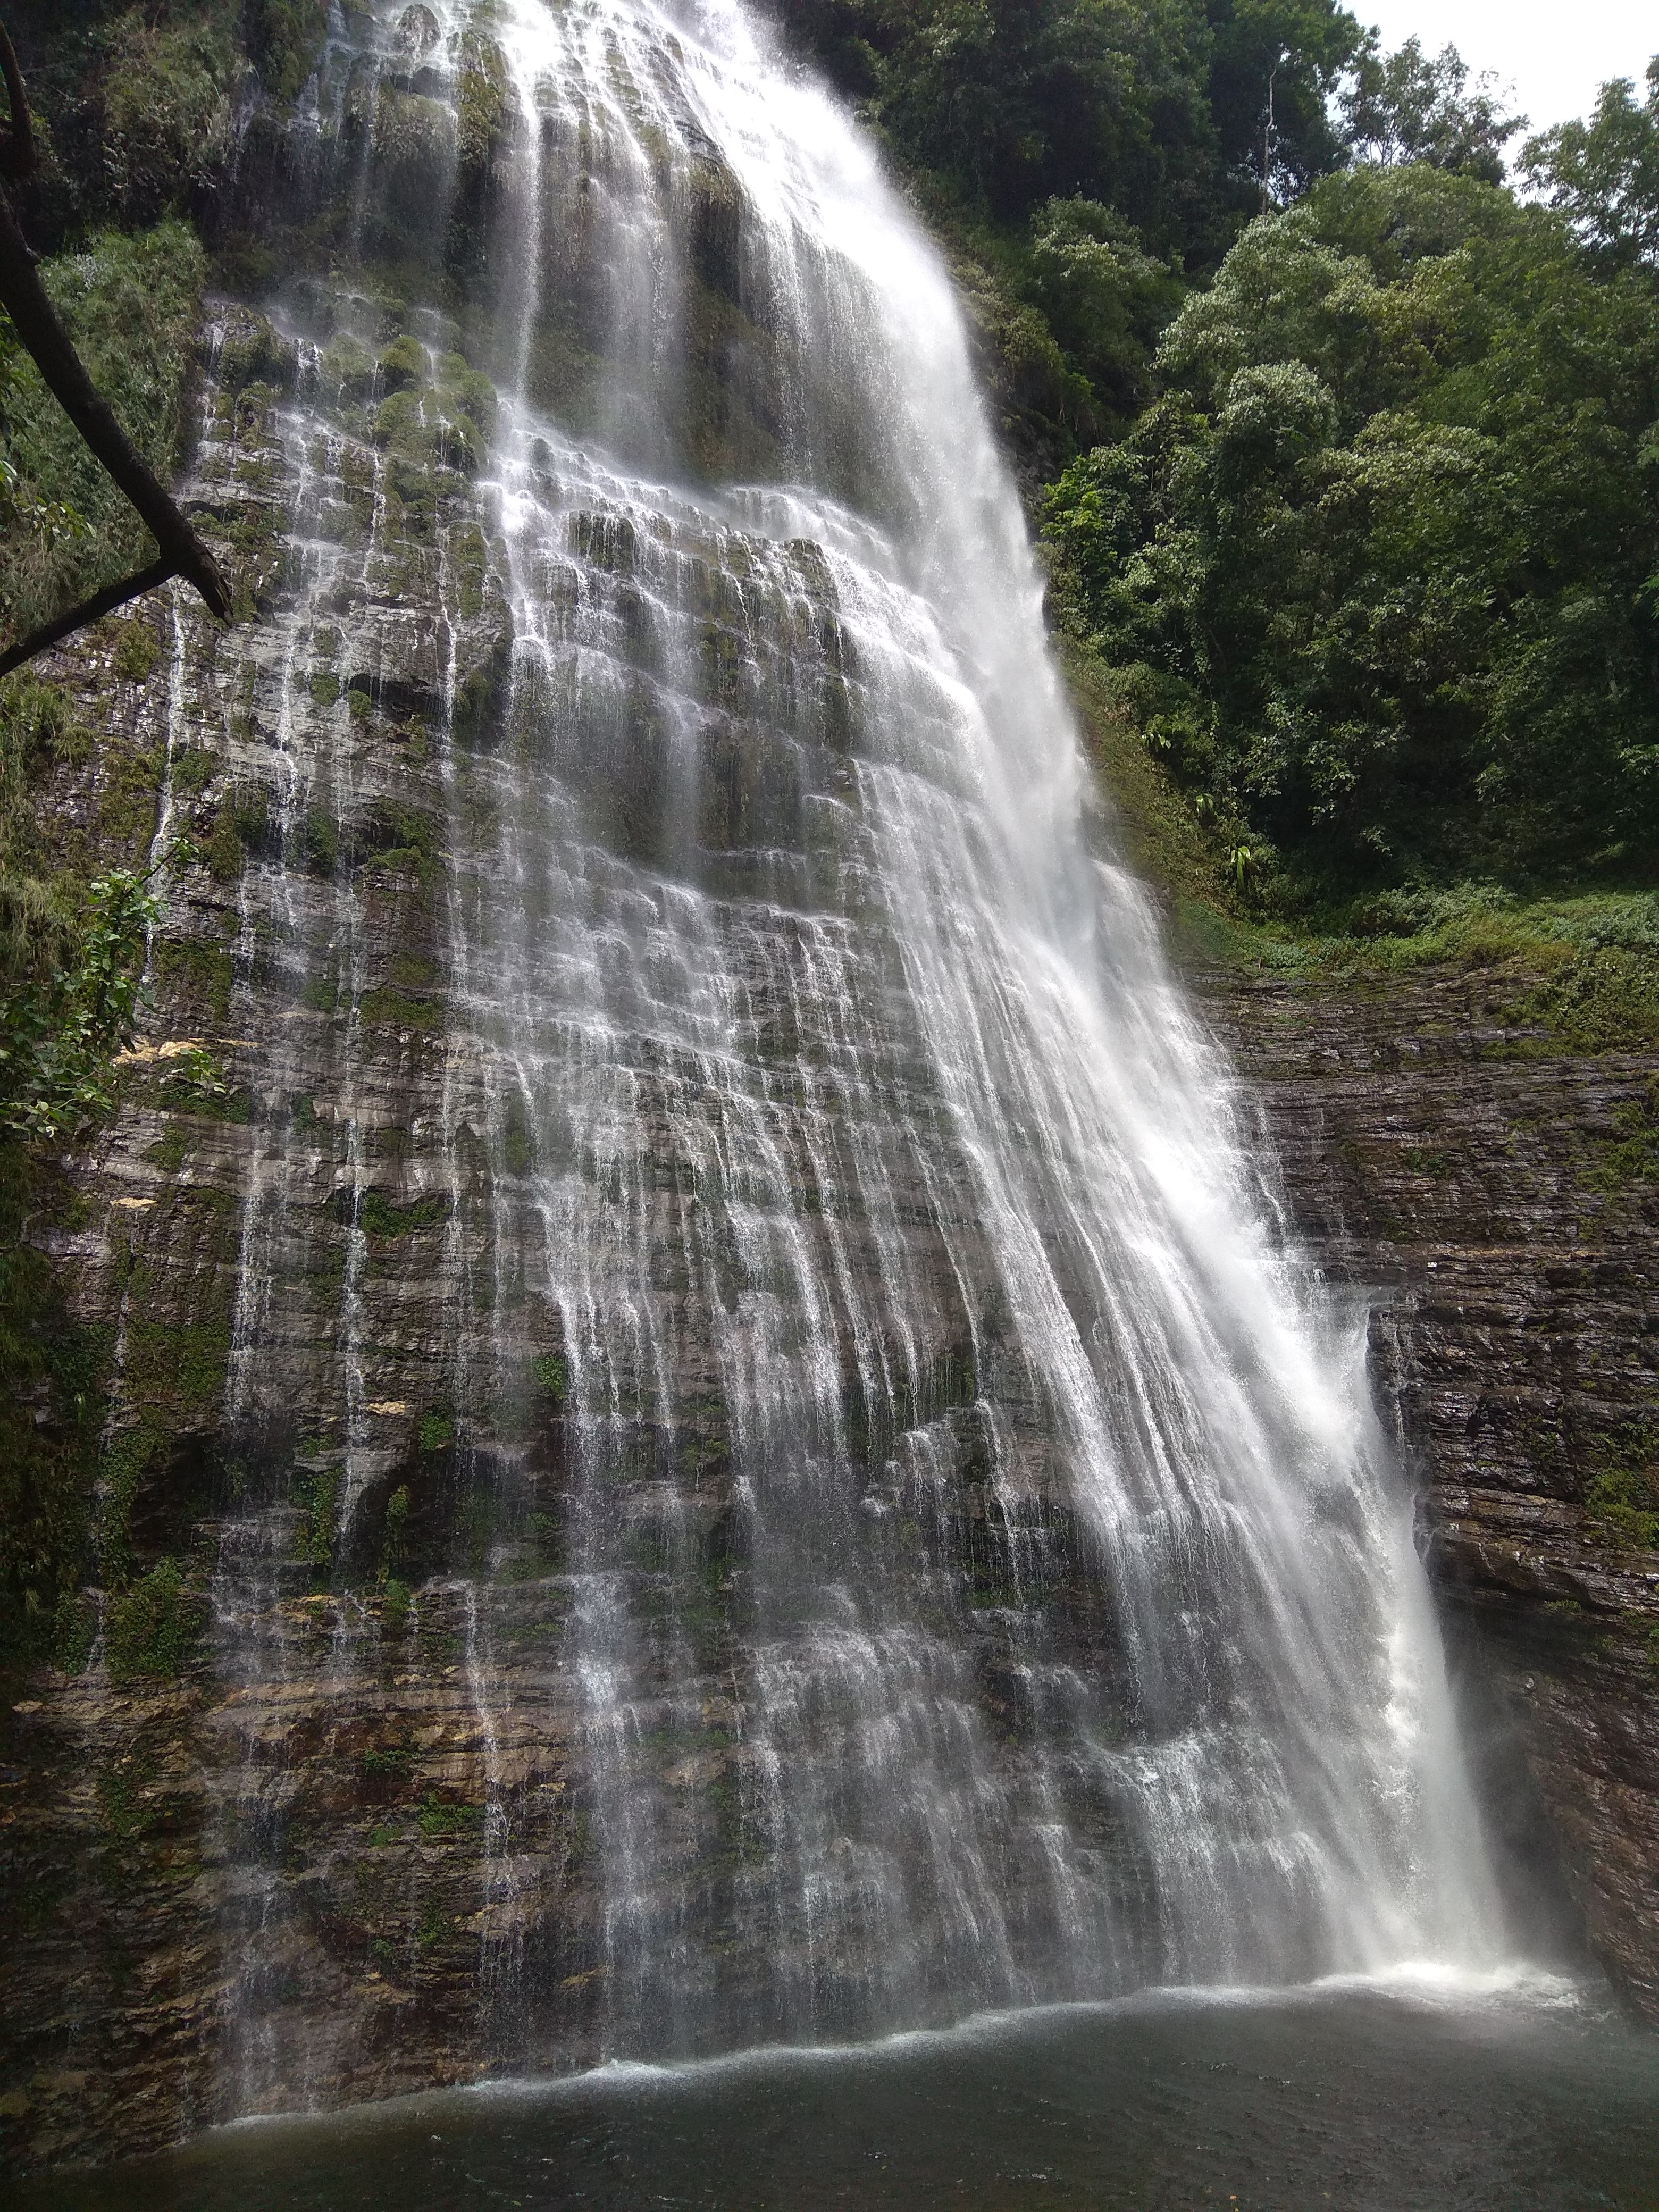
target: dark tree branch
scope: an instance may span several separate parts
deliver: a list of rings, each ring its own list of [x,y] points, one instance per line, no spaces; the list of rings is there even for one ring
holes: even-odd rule
[[[10,127],[0,129],[0,174],[16,180],[33,175],[37,162],[31,115],[21,74],[12,45],[3,26],[0,24],[0,74],[3,75],[10,107]]]
[[[125,579],[108,586],[65,613],[59,615],[0,654],[0,678],[67,635],[165,582],[179,572],[165,556]]]
[[[112,586],[0,655],[0,674],[88,621],[175,574],[187,580],[216,617],[230,619],[230,592],[212,558],[177,506],[133,446],[109,406],[95,389],[40,281],[33,258],[3,192],[0,192],[0,301],[44,380],[86,443],[141,517],[156,541],[161,559],[124,584]],[[12,118],[10,129],[0,134],[0,173],[15,178],[28,176],[35,166],[35,148],[25,89],[9,40],[0,27],[0,70],[7,85]]]

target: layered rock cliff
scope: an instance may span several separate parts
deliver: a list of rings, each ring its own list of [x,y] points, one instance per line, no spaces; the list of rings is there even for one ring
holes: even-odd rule
[[[1523,1861],[1551,1856],[1576,1899],[1594,1954],[1639,2010],[1659,2020],[1659,1054],[1609,1052],[1583,1057],[1528,1015],[1526,979],[1507,969],[1288,981],[1208,975],[1200,985],[1233,1052],[1284,1182],[1291,1230],[1334,1278],[1370,1303],[1371,1370],[1420,1483],[1420,1524],[1432,1575],[1464,1666],[1495,1818]],[[1544,1838],[1529,1817],[1522,1769],[1547,1815]]]
[[[368,1233],[376,1480],[407,1495],[392,1565],[366,1557],[340,1586],[312,1491],[330,1453],[301,1440],[283,1547],[240,1645],[246,1679],[228,1679],[199,1640],[213,1565],[257,1470],[238,1462],[226,1392],[248,1193],[259,1165],[237,1030],[232,1013],[236,882],[202,869],[158,945],[158,1007],[129,1067],[121,1116],[67,1171],[34,1235],[64,1271],[77,1314],[112,1346],[125,1393],[102,1481],[134,1570],[64,1628],[59,1666],[20,1686],[6,1718],[7,2084],[0,2112],[14,2148],[42,2161],[162,2142],[235,2106],[239,2032],[312,2052],[316,2073],[289,2093],[326,2099],[337,2069],[370,2094],[471,2075],[477,2066],[487,1803],[502,1780],[545,1814],[538,1849],[563,1887],[564,2057],[580,2060],[599,1948],[578,1715],[532,1657],[552,1621],[533,1518],[517,1534],[523,1620],[481,1664],[465,1583],[431,1569],[499,1540],[454,1479],[438,1224],[421,1216],[418,1170],[424,1027],[389,1025],[366,1059],[386,1111],[370,1122],[380,1212]],[[1287,1202],[1286,1231],[1370,1310],[1371,1371],[1420,1485],[1422,1527],[1511,1882],[1555,1954],[1572,1947],[1553,1893],[1565,1883],[1595,1955],[1640,2010],[1656,2011],[1659,1782],[1659,1557],[1650,1545],[1659,1274],[1654,1055],[1575,1055],[1516,1012],[1521,982],[1478,971],[1287,981],[1210,970],[1194,980],[1232,1053]],[[95,763],[61,772],[64,831],[140,849],[157,815],[168,686],[162,625],[156,674],[117,677],[118,629],[64,657],[55,672],[106,736]],[[345,1277],[328,1115],[313,1107],[315,1188],[295,1200],[310,1242],[286,1291],[295,1400],[337,1340],[328,1316]],[[716,1651],[708,1669],[704,1741],[662,1744],[654,1760],[715,1795],[737,1771]],[[1071,1615],[1079,1662],[1110,1663],[1108,1638],[1071,1545],[1054,1532],[1048,1589]],[[376,971],[422,955],[395,881],[374,909],[363,957]],[[281,1848],[253,1882],[230,1848],[227,1808],[252,1800],[283,1830]],[[252,2030],[233,1929],[276,1916],[287,1933],[263,1960]],[[297,1085],[331,1017],[300,1001],[283,1014]],[[557,1376],[529,1424],[554,1443],[543,1480],[559,1486]],[[182,817],[208,847],[223,817],[207,779]],[[258,453],[258,416],[244,408],[242,439]],[[985,1651],[992,1680],[1013,1655]]]

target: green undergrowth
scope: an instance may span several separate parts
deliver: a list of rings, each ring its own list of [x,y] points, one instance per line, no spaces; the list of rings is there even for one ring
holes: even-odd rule
[[[428,1792],[421,1802],[416,1815],[416,1825],[422,1838],[432,1841],[481,1832],[486,1817],[483,1806],[441,1801],[434,1792]]]
[[[1659,1076],[1650,1079],[1644,1095],[1617,1109],[1613,1117],[1614,1135],[1602,1145],[1597,1163],[1580,1177],[1590,1188],[1614,1193],[1638,1183],[1659,1182]]]
[[[41,247],[112,222],[131,228],[202,205],[223,184],[256,113],[255,88],[277,104],[292,100],[310,73],[328,26],[327,0],[12,0],[6,15],[28,82],[40,138],[40,173],[20,194],[30,236]]]
[[[103,1408],[106,1347],[100,1333],[73,1318],[44,1232],[84,1227],[85,1205],[52,1156],[94,1127],[114,1103],[113,1054],[131,1032],[145,932],[156,911],[148,886],[132,872],[116,870],[90,880],[62,865],[40,819],[40,799],[62,773],[82,766],[93,741],[58,688],[23,673],[0,685],[0,1674],[52,1656],[76,1664],[88,1645],[88,1625],[76,1594],[88,1559],[98,1429]]]
[[[1265,924],[1218,905],[1187,901],[1175,909],[1171,933],[1177,957],[1188,965],[1374,988],[1431,970],[1459,971],[1483,978],[1490,1015],[1512,1036],[1505,1050],[1590,1056],[1659,1049],[1659,895],[1591,892],[1577,896],[1528,899],[1494,885],[1465,884],[1446,890],[1394,895],[1386,915],[1373,903],[1337,917],[1333,929]],[[1654,1144],[1644,1118],[1633,1108],[1620,1120],[1620,1144],[1604,1171],[1626,1182],[1640,1173]]]
[[[1059,646],[1091,757],[1109,799],[1109,841],[1133,872],[1154,886],[1164,906],[1168,939],[1177,961],[1187,969],[1370,984],[1439,968],[1485,973],[1494,983],[1504,1022],[1534,1036],[1538,1048],[1589,1054],[1659,1049],[1659,891],[1596,888],[1536,896],[1489,882],[1399,889],[1314,907],[1289,920],[1261,913],[1222,825],[1205,819],[1165,772],[1119,696],[1111,672],[1089,649],[1062,635]],[[1617,1142],[1601,1167],[1620,1182],[1643,1176],[1659,1146],[1647,1107],[1621,1109]]]
[[[121,1686],[147,1680],[176,1679],[188,1662],[205,1620],[206,1601],[189,1587],[175,1561],[165,1558],[145,1576],[109,1599],[105,1631],[105,1661],[111,1681]]]
[[[151,540],[137,514],[92,454],[0,319],[0,599],[9,634],[18,634],[151,557]],[[139,235],[104,233],[82,251],[44,264],[43,278],[94,381],[145,459],[165,479],[178,459],[195,349],[206,261],[194,234],[185,224],[171,219]],[[141,677],[129,624],[117,649],[122,673],[132,681]]]

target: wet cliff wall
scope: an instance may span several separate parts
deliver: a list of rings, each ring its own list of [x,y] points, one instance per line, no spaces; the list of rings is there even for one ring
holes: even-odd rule
[[[1504,969],[1286,981],[1212,973],[1199,979],[1207,1005],[1231,1046],[1282,1176],[1291,1229],[1330,1274],[1370,1302],[1371,1371],[1420,1485],[1420,1533],[1455,1650],[1468,1679],[1477,1755],[1486,1760],[1494,1816],[1522,1861],[1540,1852],[1526,1802],[1529,1783],[1547,1817],[1543,1848],[1565,1878],[1596,1957],[1640,2011],[1659,2020],[1659,1054],[1610,1050],[1587,1056],[1528,1016],[1527,978]]]

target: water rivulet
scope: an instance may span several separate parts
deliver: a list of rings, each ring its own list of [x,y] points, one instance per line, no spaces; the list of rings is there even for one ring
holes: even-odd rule
[[[172,690],[168,840],[204,751],[229,764],[200,864],[176,857],[158,973],[220,999],[245,1088],[211,1571],[203,1921],[216,1963],[191,2024],[200,2117],[487,2070],[855,2034],[1151,1983],[1291,1980],[1424,1957],[1490,1965],[1504,1941],[1458,1753],[1404,1485],[1375,1431],[1353,1331],[1285,1257],[1222,1065],[1161,965],[1146,902],[1110,860],[1042,630],[1039,583],[945,276],[849,124],[718,0],[459,0],[344,11],[298,116],[244,161],[261,307],[220,309],[192,495],[262,568],[260,621],[216,642],[179,617]]]

